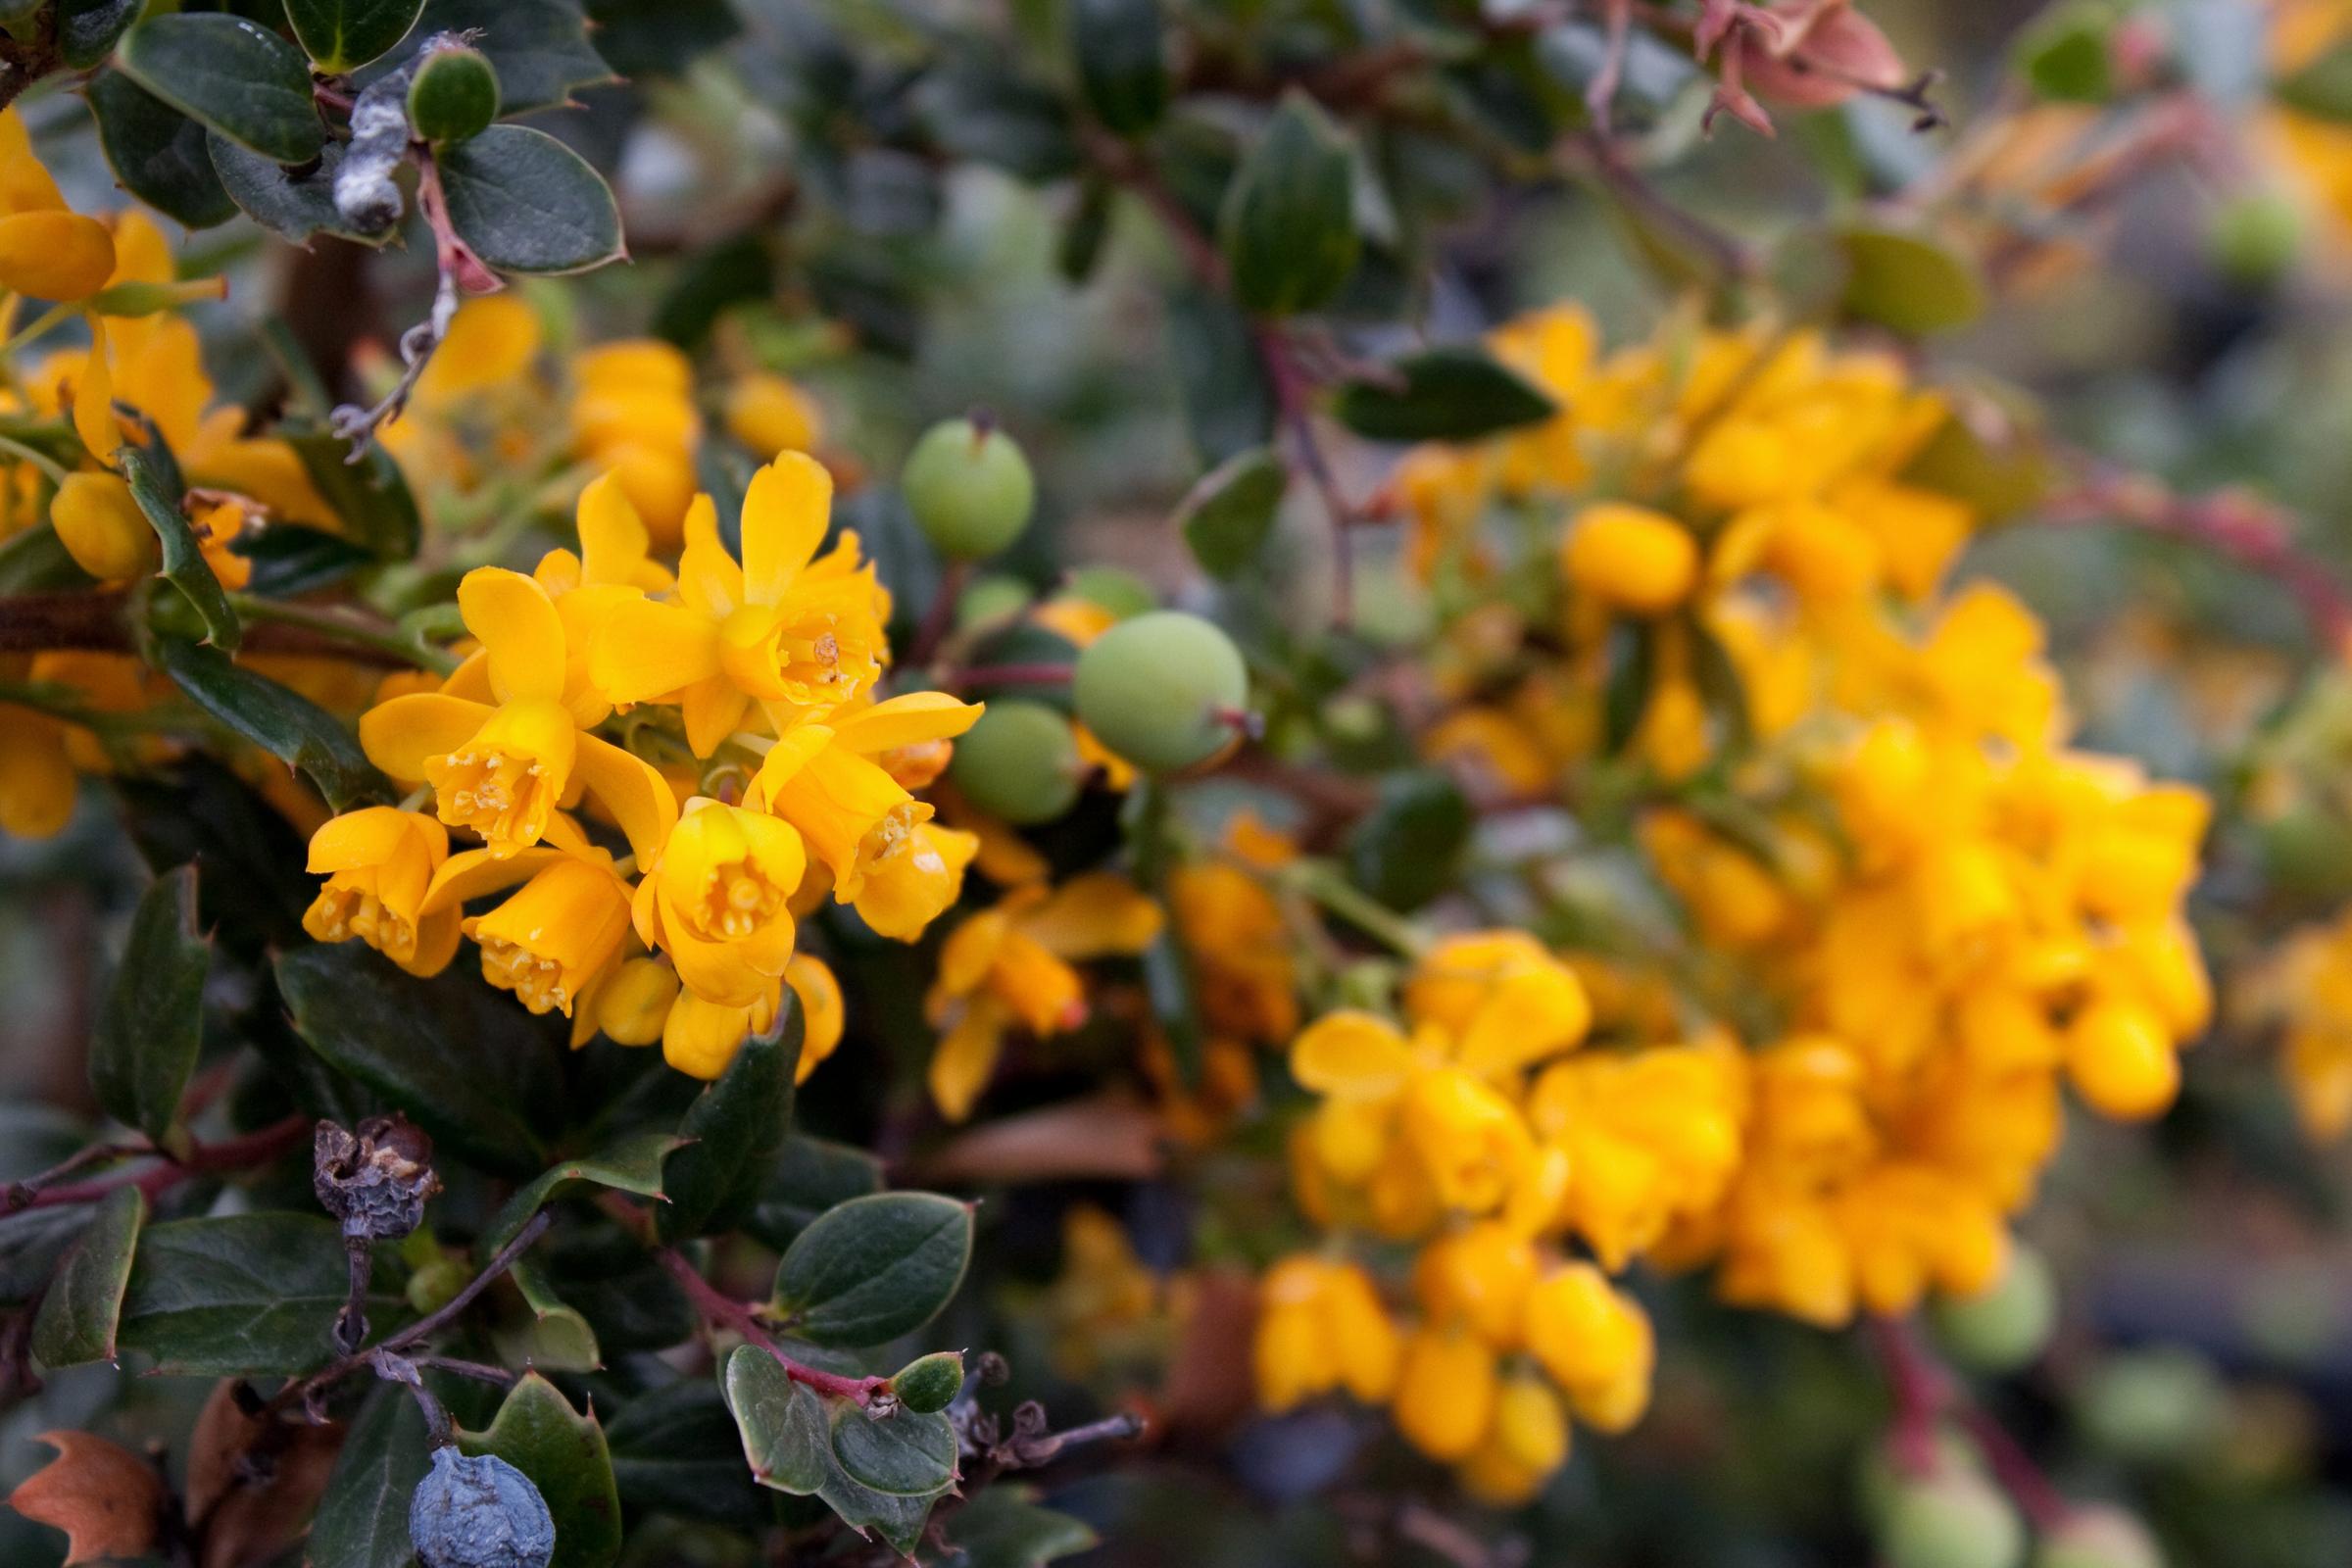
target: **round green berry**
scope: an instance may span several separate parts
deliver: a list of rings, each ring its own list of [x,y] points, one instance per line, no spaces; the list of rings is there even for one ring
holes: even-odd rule
[[[486,57],[473,48],[455,44],[430,50],[416,67],[408,93],[409,118],[416,136],[443,147],[459,143],[480,133],[495,121],[501,104],[501,89],[496,72]]]
[[[1248,711],[1248,670],[1238,650],[1222,630],[1200,617],[1177,612],[1154,612],[1126,619],[1104,632],[1079,656],[1072,693],[1079,718],[1102,743],[1122,758],[1148,770],[1168,771],[1194,766],[1218,754],[1238,733],[1237,719]]]
[[[2304,216],[2294,201],[2283,193],[2273,191],[2240,196],[2225,203],[2213,216],[2208,232],[2208,251],[2216,268],[2232,282],[2252,289],[2273,285],[2293,267],[2304,243]]]
[[[934,546],[952,560],[972,561],[992,556],[1011,543],[1027,525],[1034,508],[1035,486],[1029,464],[1016,443],[1002,431],[966,418],[937,423],[916,442],[902,471],[902,491],[914,520]]]
[[[1029,584],[1016,577],[1003,574],[991,574],[976,578],[963,589],[956,601],[956,623],[959,630],[967,630],[1009,620],[1024,611],[1036,596]]]
[[[1999,1376],[2017,1371],[2038,1359],[2056,1325],[2058,1305],[2057,1289],[2047,1262],[2034,1250],[2018,1243],[2002,1277],[1989,1289],[1974,1297],[1938,1299],[1932,1315],[1937,1339],[1955,1361],[1974,1371]]]
[[[456,1259],[445,1256],[437,1256],[417,1267],[410,1275],[404,1290],[411,1307],[419,1314],[429,1314],[455,1298],[471,1279],[471,1272]]]
[[[1862,1520],[1874,1534],[1883,1530],[1896,1499],[1915,1482],[1890,1440],[1871,1445],[1857,1470],[1856,1500]],[[1926,1474],[1938,1477],[1954,1475],[1984,1476],[1979,1450],[1961,1432],[1940,1425],[1932,1436],[1932,1459]]]
[[[2033,1568],[2163,1568],[2163,1554],[2152,1535],[2138,1519],[2124,1509],[2108,1505],[2094,1505],[2078,1508],[2044,1538],[2033,1559]]]
[[[2111,1354],[2082,1387],[2076,1414],[2089,1439],[2108,1452],[2131,1462],[2159,1462],[2185,1457],[2222,1441],[2228,1417],[2228,1396],[2218,1374],[2199,1354],[2179,1348]]]
[[[923,1356],[901,1369],[891,1380],[891,1391],[906,1409],[920,1413],[943,1410],[960,1392],[964,1374],[963,1359],[958,1351],[942,1351]]]
[[[1017,826],[1051,821],[1066,812],[1077,798],[1084,769],[1069,721],[1055,710],[1034,701],[991,701],[979,720],[956,743],[950,777],[975,808]]]
[[[2021,1520],[2006,1496],[1992,1484],[1974,1474],[1956,1473],[1904,1485],[1892,1499],[1883,1526],[1882,1552],[1887,1568],[2016,1568],[2024,1553],[2025,1534]]]

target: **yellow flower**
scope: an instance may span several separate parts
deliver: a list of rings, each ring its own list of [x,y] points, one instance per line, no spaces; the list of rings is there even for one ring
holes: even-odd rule
[[[649,1046],[662,1038],[672,1006],[680,995],[680,982],[674,966],[663,958],[648,956],[626,959],[599,997],[597,1015],[600,1031],[616,1044],[632,1047]]]
[[[793,954],[797,931],[786,902],[807,868],[801,836],[783,820],[704,798],[688,801],[680,818],[637,887],[631,911],[641,941],[671,956],[684,988],[706,1002],[744,1007],[772,993]]]
[[[830,967],[809,954],[796,952],[785,967],[784,980],[798,999],[804,1024],[804,1039],[796,1072],[796,1082],[805,1082],[838,1048],[846,1030],[846,1009],[840,986]]]
[[[1494,1349],[1466,1330],[1422,1327],[1406,1341],[1394,1396],[1393,1413],[1398,1432],[1424,1453],[1441,1460],[1467,1459],[1488,1432],[1494,1414],[1497,1389],[1497,1367]]]
[[[859,566],[857,536],[846,533],[830,553],[815,555],[826,531],[832,485],[824,468],[802,454],[786,453],[755,474],[742,509],[743,563],[739,566],[717,538],[714,514],[701,501],[688,515],[675,605],[648,601],[618,606],[605,623],[591,658],[594,682],[614,704],[660,701],[683,706],[690,745],[703,757],[738,727],[755,701],[764,705],[780,730],[804,712],[849,703],[873,685],[889,653],[883,625],[889,605],[869,565]]]
[[[117,265],[113,237],[104,222],[70,212],[56,184],[34,155],[23,117],[12,107],[0,113],[0,289],[37,299],[62,302],[81,300],[105,287]]]
[[[787,451],[813,453],[823,439],[823,419],[814,403],[790,379],[760,370],[740,376],[730,385],[725,402],[725,418],[729,433],[763,462]]]
[[[695,494],[694,452],[702,429],[692,397],[693,369],[685,355],[673,346],[651,338],[607,343],[577,356],[570,367],[575,388],[570,410],[574,455],[612,472],[660,544],[668,549],[677,543]]]
[[[1571,586],[1592,596],[1610,609],[1642,616],[1660,615],[1684,602],[1697,581],[1698,552],[1690,531],[1675,518],[1652,510],[1619,503],[1603,503],[1587,508],[1572,524],[1560,551],[1563,571]]]
[[[522,886],[489,914],[465,919],[464,932],[480,946],[484,979],[514,993],[532,1013],[560,1011],[572,1020],[570,1044],[580,1047],[598,1030],[600,993],[620,969],[630,929],[630,888],[599,852],[545,852],[544,861]]]
[[[926,1012],[943,1033],[927,1074],[932,1097],[948,1120],[962,1121],[993,1075],[1005,1032],[1017,1023],[1039,1037],[1075,1029],[1087,1016],[1084,986],[1071,961],[1143,952],[1158,934],[1162,918],[1158,906],[1114,873],[1099,872],[1078,877],[1051,892],[1035,885],[1010,892],[997,906],[973,915],[956,929],[941,950],[937,979],[926,1002]]]
[[[433,877],[449,857],[446,829],[430,815],[387,807],[373,807],[344,813],[323,824],[310,841],[307,870],[328,877],[303,917],[304,930],[318,941],[332,943],[359,938],[413,974],[435,975],[454,957],[460,936],[461,910],[453,904],[425,916],[422,907]]]
[[[1363,1403],[1387,1400],[1395,1387],[1403,1345],[1367,1275],[1351,1265],[1303,1254],[1282,1259],[1269,1270],[1260,1288],[1260,1310],[1253,1339],[1252,1361],[1260,1400],[1269,1410],[1284,1411],[1317,1395],[1343,1388]]]
[[[503,568],[483,567],[466,574],[458,598],[467,627],[484,646],[479,669],[490,703],[445,692],[395,697],[363,716],[359,733],[370,760],[397,779],[431,782],[441,821],[479,832],[494,857],[507,857],[539,841],[556,807],[578,784],[609,809],[643,861],[655,858],[676,818],[676,799],[666,782],[648,763],[581,727],[601,716],[604,705],[591,694],[565,692],[566,645],[562,618],[544,589],[532,579]]]
[[[51,502],[50,519],[58,538],[81,568],[102,583],[122,583],[152,571],[161,554],[155,533],[122,478],[107,470],[69,473]]]
[[[64,725],[46,712],[11,704],[0,704],[0,831],[24,839],[48,838],[64,830],[74,813],[77,785],[75,770],[66,752]]]

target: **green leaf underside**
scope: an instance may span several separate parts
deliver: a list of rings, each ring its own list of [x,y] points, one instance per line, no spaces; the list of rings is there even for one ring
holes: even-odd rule
[[[52,1369],[115,1358],[119,1321],[138,1237],[149,1208],[144,1196],[134,1185],[119,1188],[94,1206],[89,1223],[48,1286],[31,1329],[31,1351],[43,1366]]]
[[[207,642],[226,655],[235,653],[241,641],[241,627],[202,550],[191,525],[181,511],[181,497],[172,492],[164,474],[162,462],[154,455],[126,445],[113,454],[141,513],[160,539],[164,576],[192,604],[207,630]]]
[[[57,37],[61,59],[70,70],[84,71],[96,66],[110,54],[126,28],[138,18],[146,0],[60,0],[57,9]]]
[[[412,1568],[415,1557],[408,1522],[411,1499],[430,1466],[427,1436],[421,1416],[408,1390],[384,1383],[370,1393],[350,1429],[318,1507],[302,1560],[318,1568]]]
[[[321,1215],[270,1211],[168,1222],[147,1227],[141,1236],[123,1298],[119,1331],[120,1347],[155,1357],[158,1372],[193,1375],[291,1375],[312,1370],[333,1356],[329,1326],[348,1296],[347,1258],[337,1226]],[[385,1297],[371,1315],[382,1329],[398,1298]],[[374,1290],[391,1290],[390,1270],[379,1265]]]
[[[880,1418],[849,1400],[841,1400],[832,1413],[831,1453],[846,1477],[859,1485],[886,1495],[911,1497],[936,1496],[956,1480],[957,1445],[952,1423],[944,1413],[901,1409]]]
[[[163,636],[155,642],[153,662],[215,719],[309,777],[335,810],[392,794],[390,784],[368,760],[354,736],[339,719],[293,690],[231,662],[218,650]]]
[[[166,103],[250,150],[280,164],[300,164],[319,155],[325,136],[313,100],[308,64],[296,48],[255,23],[218,13],[151,16],[129,29],[115,48],[118,67]]]
[[[108,71],[95,77],[87,90],[105,154],[120,182],[137,198],[194,230],[226,221],[237,211],[208,154],[208,133],[201,124],[154,96],[122,72]]]
[[[823,1400],[813,1390],[790,1378],[777,1358],[763,1347],[744,1345],[732,1351],[722,1372],[725,1396],[742,1439],[744,1456],[756,1481],[769,1489],[801,1496],[818,1492],[830,1473],[830,1439]]]
[[[194,865],[184,865],[159,876],[143,894],[91,1042],[90,1070],[94,1092],[109,1113],[160,1143],[172,1126],[182,1093],[201,1048],[203,993],[212,949],[197,929],[197,874]]]
[[[792,1331],[814,1344],[854,1348],[882,1344],[922,1326],[940,1311],[954,1293],[968,1261],[972,1230],[970,1211],[955,1200],[924,1193],[891,1193],[854,1200],[830,1209],[797,1238],[780,1262],[774,1292],[775,1305],[792,1318]]]
[[[607,1568],[617,1556],[622,1543],[620,1506],[605,1433],[593,1413],[576,1413],[564,1396],[537,1372],[526,1372],[509,1393],[487,1431],[459,1433],[460,1447],[468,1454],[493,1454],[513,1465],[531,1481],[546,1503],[556,1525],[556,1544],[547,1568]]]
[[[852,1480],[835,1467],[818,1494],[843,1521],[861,1535],[879,1539],[904,1555],[911,1556],[920,1541],[937,1494],[913,1498],[878,1493]]]
[[[479,1241],[484,1253],[496,1252],[521,1229],[535,1210],[574,1185],[588,1183],[646,1197],[662,1197],[664,1158],[685,1145],[686,1139],[655,1129],[625,1135],[594,1153],[555,1165],[517,1191],[500,1210]]]
[[[297,177],[270,160],[216,133],[207,137],[207,153],[227,194],[239,209],[265,228],[291,243],[307,246],[313,235],[323,233],[368,244],[379,244],[396,232],[396,226],[372,233],[356,229],[335,210],[331,184],[343,158],[342,143],[327,143],[316,168]]]
[[[503,271],[541,274],[573,272],[600,266],[622,254],[618,211],[609,185],[586,162],[555,138],[530,127],[500,123],[441,154],[440,176],[451,221],[459,235],[486,265]]]

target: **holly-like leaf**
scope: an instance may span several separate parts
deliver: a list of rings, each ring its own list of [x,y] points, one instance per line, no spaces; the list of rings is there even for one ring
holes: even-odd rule
[[[917,1497],[900,1496],[876,1492],[852,1480],[836,1466],[818,1494],[848,1526],[869,1539],[877,1537],[903,1555],[911,1557],[920,1541],[937,1494]]]
[[[8,1497],[8,1504],[26,1518],[64,1531],[68,1538],[65,1561],[68,1565],[144,1558],[158,1545],[169,1501],[162,1478],[154,1466],[111,1441],[85,1432],[59,1430],[41,1434],[39,1441],[57,1450],[57,1457],[24,1481]]]
[[[950,1419],[943,1412],[919,1412],[904,1408],[880,1417],[849,1400],[841,1400],[831,1415],[831,1452],[845,1475],[862,1487],[887,1495],[908,1497],[934,1496],[956,1481],[957,1441]]]
[[[299,174],[216,133],[207,137],[207,154],[224,189],[236,206],[263,227],[293,244],[307,246],[314,235],[323,233],[370,245],[381,244],[398,230],[395,224],[374,232],[357,229],[335,207],[331,190],[344,155],[342,142],[327,143],[317,164]]]
[[[96,66],[112,52],[126,29],[138,19],[146,0],[60,0],[56,8],[58,48],[61,60],[70,70],[84,71]]]
[[[830,1475],[830,1437],[823,1399],[810,1388],[790,1378],[774,1354],[761,1346],[742,1345],[730,1353],[722,1374],[726,1400],[741,1435],[744,1456],[756,1481],[769,1489],[801,1496],[818,1492]]]
[[[305,1552],[306,1563],[340,1568],[411,1568],[415,1557],[408,1520],[411,1499],[430,1467],[427,1433],[415,1401],[405,1389],[381,1383],[370,1393],[352,1424],[318,1510]]]
[[[460,1446],[466,1454],[495,1454],[527,1477],[545,1501],[556,1526],[555,1549],[547,1568],[604,1568],[617,1557],[622,1541],[619,1501],[605,1434],[594,1413],[576,1413],[563,1394],[537,1372],[526,1372],[508,1394],[490,1427],[481,1433],[460,1432]]]
[[[423,0],[285,0],[286,11],[297,39],[318,72],[332,75],[350,73],[388,53],[410,33],[422,10]]]
[[[206,641],[224,654],[234,654],[241,642],[241,627],[181,509],[181,497],[166,475],[164,460],[137,447],[123,446],[111,456],[115,458],[137,505],[161,542],[163,576],[190,602],[206,629]]]
[[[153,662],[215,719],[309,777],[335,810],[392,794],[389,782],[370,764],[349,729],[338,718],[290,689],[232,662],[217,649],[160,636],[153,647]]]
[[[447,31],[479,31],[476,46],[490,58],[499,74],[504,114],[514,116],[568,103],[575,89],[612,79],[612,71],[589,40],[586,18],[579,0],[428,0],[419,34]]]
[[[123,1186],[110,1194],[94,1207],[87,1226],[50,1283],[32,1326],[30,1345],[33,1354],[46,1369],[115,1359],[119,1320],[140,1230],[147,1216],[147,1200],[137,1186]]]
[[[207,152],[208,133],[200,123],[177,111],[119,71],[107,71],[94,77],[87,91],[105,155],[122,186],[141,201],[196,230],[225,221],[237,212]]]
[[[1096,1531],[1084,1521],[1037,1504],[1035,1488],[1000,1481],[975,1494],[945,1526],[948,1544],[962,1555],[957,1568],[1040,1568],[1054,1560],[1091,1549],[1100,1543]]]
[[[1479,348],[1450,345],[1410,355],[1393,363],[1385,379],[1354,379],[1341,388],[1334,410],[1341,421],[1359,434],[1381,441],[1470,441],[1550,417],[1557,410],[1548,397]]]
[[[780,1251],[824,1211],[843,1201],[882,1191],[883,1169],[878,1157],[855,1147],[794,1133],[784,1140],[757,1204],[743,1222],[743,1229],[762,1243]]]
[[[93,1036],[89,1063],[94,1093],[109,1113],[160,1143],[172,1129],[182,1093],[201,1047],[203,994],[212,945],[197,930],[197,872],[186,864],[157,877],[142,897]]]
[[[174,13],[150,17],[128,29],[115,49],[116,66],[167,104],[251,151],[284,165],[300,164],[319,155],[325,137],[313,98],[308,61],[291,44],[254,22],[220,13]]]
[[[334,1356],[330,1326],[348,1295],[346,1252],[337,1226],[325,1216],[282,1211],[265,1211],[150,1224],[141,1235],[121,1309],[119,1347],[152,1356],[163,1374],[291,1375],[311,1370]],[[396,1318],[398,1297],[383,1294],[368,1314],[380,1327]],[[379,1293],[395,1290],[398,1270],[380,1258],[372,1289]]]
[[[657,1229],[665,1242],[733,1228],[758,1201],[789,1126],[795,1071],[802,1046],[804,1021],[795,995],[786,987],[773,1027],[745,1041],[724,1073],[691,1103],[678,1128],[680,1139],[693,1141],[670,1155],[664,1172],[664,1191],[670,1201],[657,1213]]]
[[[460,237],[487,266],[502,271],[536,274],[576,272],[604,265],[623,254],[618,211],[609,185],[582,158],[552,136],[526,126],[497,124],[440,155],[438,167],[450,220]]]
[[[966,1205],[936,1194],[887,1193],[851,1200],[829,1209],[796,1239],[780,1262],[774,1286],[774,1306],[792,1320],[793,1332],[814,1344],[850,1348],[878,1345],[917,1329],[943,1309],[958,1286],[970,1256],[972,1215]]]
[[[1269,448],[1255,447],[1234,456],[1200,478],[1178,508],[1177,518],[1187,543],[1204,570],[1219,578],[1233,578],[1256,560],[1273,531],[1287,483],[1287,469]]]
[[[565,1301],[535,1257],[522,1256],[510,1265],[507,1277],[521,1297],[530,1315],[527,1319],[510,1319],[492,1329],[503,1361],[523,1363],[555,1371],[587,1372],[603,1368],[604,1354],[593,1327],[579,1310]]]
[[[530,1115],[549,1111],[556,1097],[551,1039],[545,1028],[464,964],[428,981],[409,976],[362,943],[302,948],[279,956],[274,970],[296,1030],[317,1054],[423,1126],[436,1142],[500,1171],[528,1172],[543,1161],[542,1139]]]
[[[658,1131],[642,1131],[622,1136],[595,1153],[557,1164],[516,1191],[483,1233],[478,1245],[485,1253],[498,1251],[520,1230],[533,1212],[573,1185],[588,1183],[646,1197],[661,1198],[663,1188],[663,1161],[687,1144],[687,1138]]]
[[[1360,244],[1354,220],[1353,163],[1349,137],[1303,91],[1289,91],[1265,130],[1233,177],[1220,212],[1220,237],[1235,299],[1247,310],[1260,316],[1281,316],[1313,309],[1337,296],[1354,268]]]
[[[407,561],[416,555],[421,536],[420,511],[397,463],[377,444],[369,443],[361,462],[350,462],[350,442],[327,431],[299,429],[286,437],[315,488],[343,524],[343,536],[385,561]]]

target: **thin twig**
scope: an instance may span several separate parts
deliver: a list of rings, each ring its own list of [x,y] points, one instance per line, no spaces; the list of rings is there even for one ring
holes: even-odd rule
[[[192,1177],[266,1164],[296,1144],[311,1124],[298,1113],[250,1134],[195,1147],[185,1155],[175,1156],[162,1150],[149,1150],[163,1162],[135,1173],[117,1173],[80,1183],[53,1186],[26,1193],[19,1183],[7,1192],[6,1211],[95,1201],[123,1187],[136,1187],[150,1199]]]
[[[725,1328],[772,1354],[792,1381],[799,1382],[825,1396],[848,1399],[864,1407],[886,1389],[889,1379],[881,1376],[850,1377],[832,1373],[802,1363],[784,1351],[768,1332],[755,1306],[721,1293],[675,1248],[663,1248],[658,1254],[665,1268],[679,1284],[703,1317],[714,1325]]]

